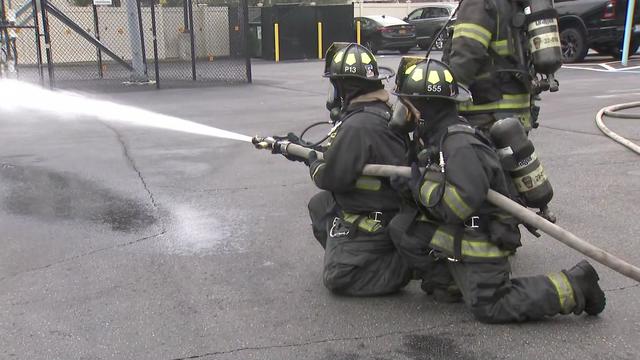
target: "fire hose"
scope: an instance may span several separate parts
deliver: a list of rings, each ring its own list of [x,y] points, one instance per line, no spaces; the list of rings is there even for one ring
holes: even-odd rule
[[[612,131],[604,124],[603,119],[604,115],[617,118],[636,119],[640,119],[640,114],[616,113],[616,111],[632,108],[640,107],[640,102],[633,102],[629,103],[618,104],[603,108],[596,114],[596,123],[599,129],[607,136],[611,138],[615,141],[625,146],[640,155],[640,145],[634,143]]]
[[[496,191],[489,189],[487,196],[487,200],[494,205],[506,211],[523,222],[540,230],[573,249],[587,256],[617,272],[636,281],[640,282],[640,268],[633,265],[617,257],[612,254],[593,245],[555,224],[547,220]],[[394,175],[406,177],[411,177],[411,167],[373,164],[367,164],[362,171],[362,175],[381,177],[390,177]],[[288,154],[299,157],[308,158],[309,153],[314,150],[285,141],[279,141],[279,147],[283,154]],[[271,149],[277,141],[273,138],[269,137],[264,138],[254,137],[252,142],[257,149]],[[318,152],[318,158],[322,160],[322,153]]]

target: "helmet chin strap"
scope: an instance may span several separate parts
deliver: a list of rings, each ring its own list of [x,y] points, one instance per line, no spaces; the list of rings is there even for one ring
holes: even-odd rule
[[[326,108],[330,111],[330,118],[335,124],[339,119],[342,111],[345,106],[346,108],[345,102],[342,96],[343,90],[341,89],[339,81],[331,79],[331,88],[330,88],[326,104]]]

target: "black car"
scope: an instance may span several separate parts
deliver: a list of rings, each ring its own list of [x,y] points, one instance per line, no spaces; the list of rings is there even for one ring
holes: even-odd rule
[[[601,54],[611,56],[618,59],[621,57],[627,6],[627,0],[555,0],[555,7],[559,14],[559,30],[564,62],[570,63],[583,60],[590,47]],[[640,12],[636,8],[635,15],[630,54],[637,52],[640,42]]]
[[[458,5],[457,3],[435,3],[417,9],[411,12],[404,20],[415,26],[417,39],[419,47],[426,50],[430,45],[436,35],[445,24]],[[432,49],[441,50],[446,39],[447,32],[442,32],[441,36],[436,41]]]
[[[409,50],[417,45],[415,31],[415,27],[398,18],[382,15],[371,15],[373,16],[356,17],[354,21],[360,21],[361,33],[361,43],[368,48],[375,54],[380,50],[398,50],[403,54],[407,53]]]

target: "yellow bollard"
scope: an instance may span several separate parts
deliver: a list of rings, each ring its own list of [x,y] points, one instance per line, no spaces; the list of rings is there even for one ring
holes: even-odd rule
[[[275,61],[276,63],[279,62],[280,57],[279,38],[279,25],[278,23],[274,23],[274,39],[275,45],[274,43],[275,49]]]
[[[320,22],[317,23],[318,41],[318,59],[322,59],[323,57],[322,35],[322,23]]]
[[[356,21],[356,40],[359,45],[361,42],[361,23],[358,19],[358,21]]]

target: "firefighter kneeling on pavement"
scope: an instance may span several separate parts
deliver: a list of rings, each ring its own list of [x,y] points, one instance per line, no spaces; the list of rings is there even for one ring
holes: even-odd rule
[[[392,240],[411,268],[423,276],[423,289],[444,292],[454,296],[457,286],[467,306],[479,321],[491,323],[521,322],[561,314],[578,314],[585,312],[591,316],[602,312],[605,306],[605,296],[598,284],[599,277],[594,268],[585,260],[568,270],[529,277],[510,278],[509,256],[521,245],[518,224],[514,219],[487,201],[487,191],[491,189],[514,199],[512,187],[501,166],[500,160],[490,141],[458,115],[456,103],[470,99],[468,91],[458,84],[448,66],[438,60],[426,59],[406,67],[399,66],[396,94],[400,102],[394,108],[394,121],[397,114],[415,118],[410,121],[420,122],[414,136],[418,138],[427,154],[426,170],[412,164],[412,178],[404,183],[405,195],[413,198],[404,202],[402,210],[389,225]],[[393,178],[394,185],[399,188],[403,182],[400,178]]]
[[[397,292],[410,281],[410,272],[406,263],[396,250],[387,233],[387,224],[399,209],[400,200],[398,195],[389,183],[389,179],[361,176],[362,170],[366,164],[406,165],[407,135],[395,133],[388,126],[391,110],[388,104],[389,95],[384,89],[382,81],[394,75],[391,69],[387,76],[381,75],[374,55],[366,48],[357,44],[337,43],[331,46],[326,55],[325,77],[331,81],[331,90],[327,105],[336,124],[327,149],[323,153],[323,160],[319,160],[313,151],[307,161],[311,177],[318,188],[325,190],[313,196],[308,205],[314,235],[325,250],[323,273],[324,285],[335,293],[354,296],[382,295]]]

